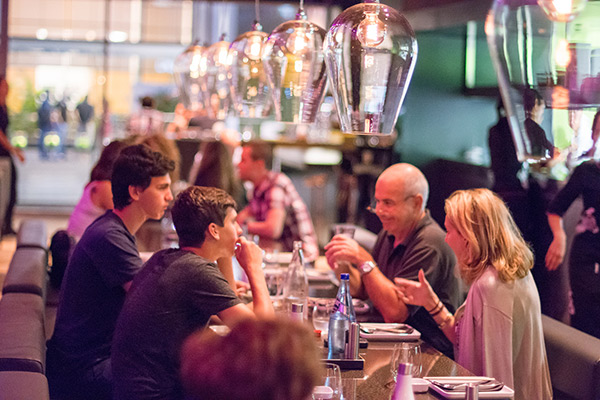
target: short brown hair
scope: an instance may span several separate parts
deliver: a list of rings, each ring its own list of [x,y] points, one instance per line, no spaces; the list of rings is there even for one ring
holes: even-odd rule
[[[201,331],[190,336],[184,343],[181,354],[181,373],[183,385],[190,399],[223,400],[305,400],[317,383],[322,370],[319,353],[314,336],[306,327],[295,322],[286,320],[245,320],[235,325],[227,336],[218,336],[210,330]]]
[[[264,141],[260,140],[251,140],[251,141],[244,143],[242,147],[247,147],[251,148],[251,158],[255,161],[259,160],[263,160],[267,169],[272,169],[273,151],[271,145]]]
[[[199,247],[204,243],[206,231],[211,222],[223,227],[228,208],[236,208],[236,203],[231,196],[221,189],[210,187],[191,186],[179,194],[171,210],[173,221],[179,240],[180,247],[184,247],[188,246]]]

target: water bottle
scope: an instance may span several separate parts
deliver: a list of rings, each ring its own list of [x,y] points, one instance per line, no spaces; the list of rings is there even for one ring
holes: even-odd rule
[[[390,400],[415,400],[413,389],[411,372],[412,368],[412,364],[408,363],[400,363],[398,366],[398,370],[397,374],[396,385],[393,393]]]
[[[347,333],[351,322],[356,322],[356,317],[353,306],[349,288],[349,274],[343,272],[340,277],[341,283],[337,294],[335,303],[329,321],[328,344],[328,358],[331,359],[343,358],[345,353]]]
[[[284,280],[283,291],[283,295],[285,311],[289,316],[292,316],[292,304],[302,304],[303,315],[303,319],[307,319],[308,279],[304,266],[304,262],[302,250],[302,241],[295,241],[293,245],[294,249],[292,259],[289,265],[287,273]]]

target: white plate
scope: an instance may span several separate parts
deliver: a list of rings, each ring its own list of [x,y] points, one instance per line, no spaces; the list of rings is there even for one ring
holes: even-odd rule
[[[377,331],[372,333],[366,333],[362,331],[360,332],[360,336],[370,341],[411,341],[418,340],[421,335],[419,331],[413,328],[413,331],[410,333],[397,333],[381,331]],[[403,326],[406,324],[392,323],[361,323],[360,326],[369,329],[375,329],[379,328],[390,329],[398,328]]]
[[[433,380],[444,383],[456,384],[461,383],[480,382],[478,381],[493,379],[493,378],[477,376],[454,376],[450,377],[447,376],[443,377],[425,377],[424,380]],[[479,399],[510,399],[514,398],[514,391],[505,385],[501,390],[495,391],[479,391]],[[450,391],[430,383],[429,388],[448,399],[465,399],[465,391],[460,390]]]

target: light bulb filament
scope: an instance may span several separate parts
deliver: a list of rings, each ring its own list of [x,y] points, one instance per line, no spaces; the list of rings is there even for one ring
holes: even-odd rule
[[[558,66],[564,68],[566,68],[570,62],[571,55],[569,49],[569,42],[564,39],[559,41],[556,51],[555,59]]]

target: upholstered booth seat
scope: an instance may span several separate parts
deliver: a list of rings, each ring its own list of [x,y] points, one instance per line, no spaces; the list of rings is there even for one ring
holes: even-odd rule
[[[600,340],[544,315],[543,320],[544,336],[552,384],[554,389],[555,399],[567,399],[600,400]]]
[[[48,383],[46,378],[43,374],[34,372],[12,371],[0,371],[0,400],[45,400],[49,399],[48,387]]]
[[[34,247],[27,247],[25,248],[17,248],[11,260],[4,282],[2,292],[3,294],[12,293],[28,293],[35,294],[44,298],[47,284],[47,268],[48,262],[46,250]]]
[[[48,249],[48,236],[45,222],[42,220],[31,219],[29,220],[24,220],[20,226],[16,238],[17,248],[25,248],[29,247],[40,248],[46,250]]]
[[[45,353],[46,347],[45,343],[44,310],[44,303],[41,296],[28,293],[6,293],[0,300],[0,371],[23,371],[45,373]]]

